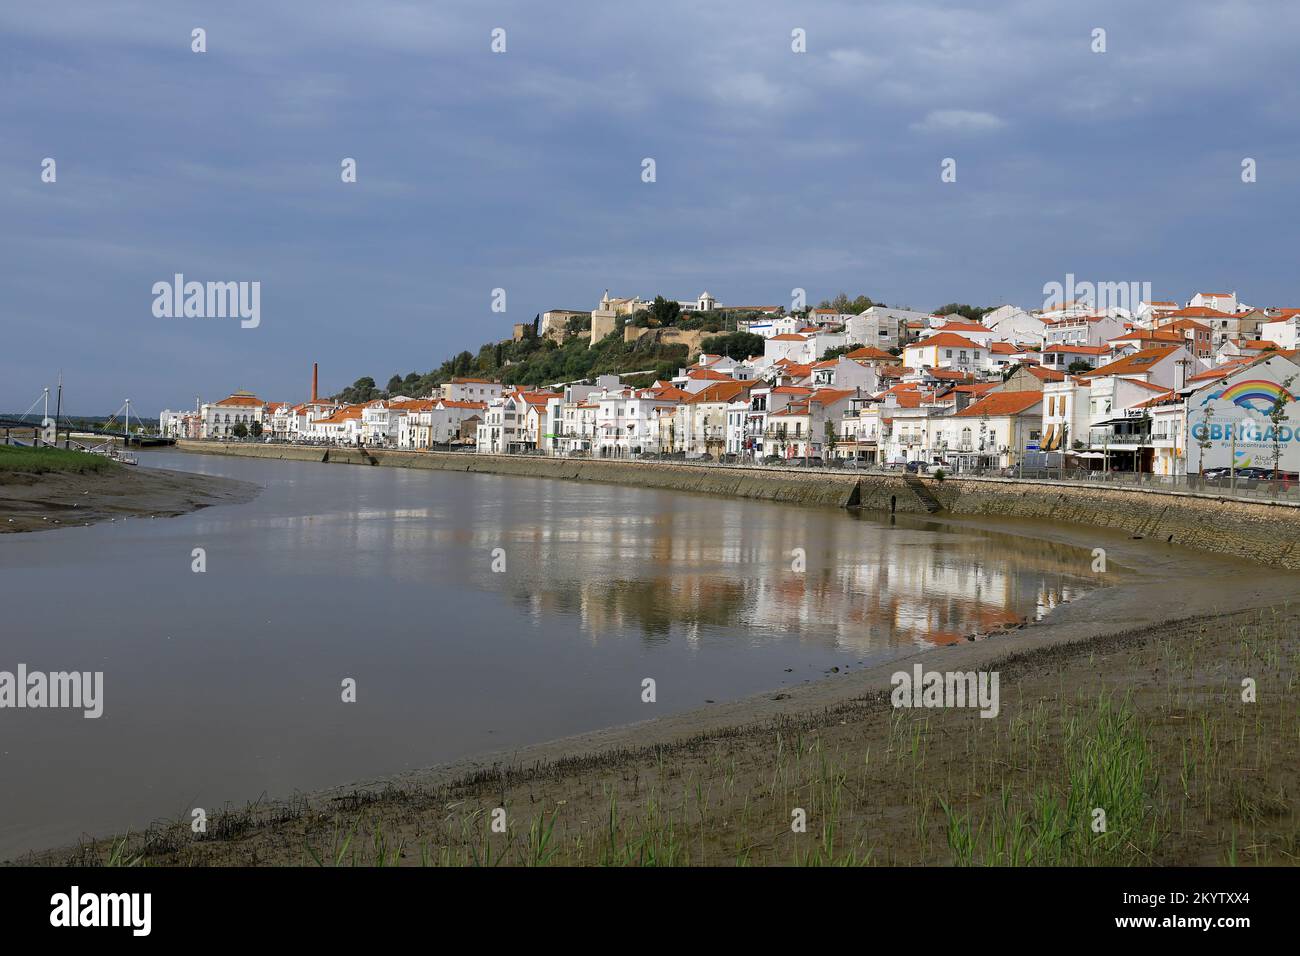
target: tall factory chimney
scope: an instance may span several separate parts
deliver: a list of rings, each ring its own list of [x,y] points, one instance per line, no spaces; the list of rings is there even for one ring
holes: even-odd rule
[[[313,369],[311,395],[311,401],[313,404],[317,403],[318,397],[318,363],[313,363]]]

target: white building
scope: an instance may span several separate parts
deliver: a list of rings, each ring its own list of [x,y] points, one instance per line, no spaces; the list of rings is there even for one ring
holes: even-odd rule
[[[200,412],[202,420],[200,437],[222,439],[235,437],[237,427],[241,424],[251,433],[255,422],[259,427],[263,424],[266,403],[249,392],[240,390],[217,402],[201,405]]]

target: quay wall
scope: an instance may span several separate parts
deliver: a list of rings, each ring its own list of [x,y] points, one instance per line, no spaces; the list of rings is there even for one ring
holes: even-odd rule
[[[1285,502],[1241,501],[1200,493],[1152,491],[1063,482],[951,477],[944,480],[875,474],[833,473],[782,468],[730,468],[660,462],[487,455],[483,454],[311,448],[307,446],[179,441],[177,447],[183,451],[277,459],[316,461],[626,484],[650,488],[839,508],[857,507],[890,513],[1029,519],[1046,523],[1103,527],[1160,542],[1167,542],[1292,570],[1300,570],[1300,505]]]

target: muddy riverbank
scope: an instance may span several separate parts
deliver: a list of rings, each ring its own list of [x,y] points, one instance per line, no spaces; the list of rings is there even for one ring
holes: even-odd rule
[[[259,488],[253,484],[228,478],[149,468],[122,465],[100,473],[73,474],[57,472],[34,474],[19,472],[0,472],[0,533],[39,531],[127,518],[162,518],[185,514],[214,505],[244,503],[255,496]]]

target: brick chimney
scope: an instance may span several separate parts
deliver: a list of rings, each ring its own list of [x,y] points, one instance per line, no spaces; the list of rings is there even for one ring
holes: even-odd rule
[[[313,363],[313,369],[311,395],[311,401],[314,405],[318,399],[318,363]]]

